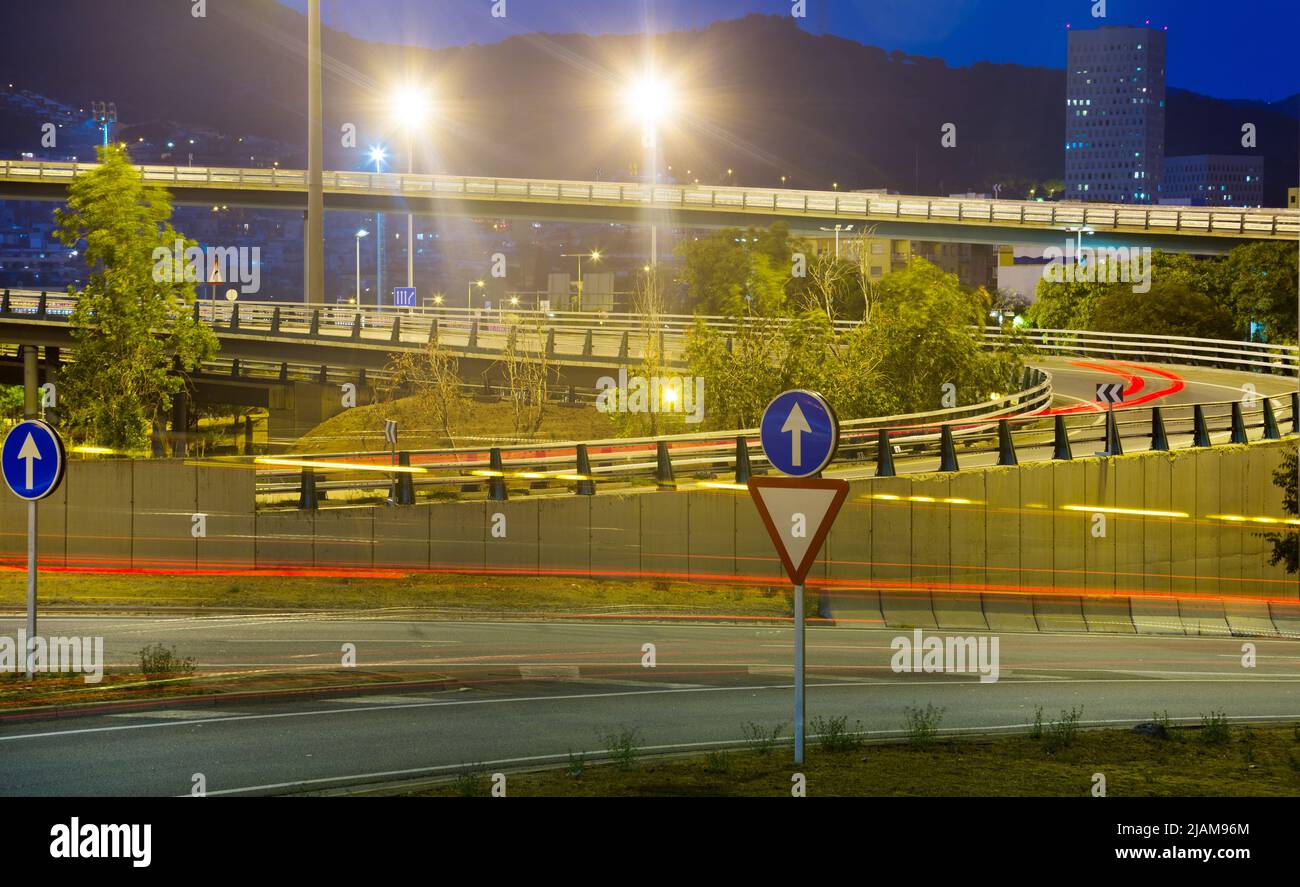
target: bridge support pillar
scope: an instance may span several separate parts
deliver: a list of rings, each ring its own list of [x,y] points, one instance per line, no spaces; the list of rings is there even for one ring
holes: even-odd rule
[[[676,490],[676,485],[668,447],[666,442],[661,440],[657,444],[657,462],[655,479],[658,488],[662,490]]]
[[[413,477],[409,472],[400,472],[397,477],[396,487],[394,500],[397,505],[414,505]],[[403,467],[411,467],[410,453],[405,451],[398,454],[398,466]]]
[[[1233,401],[1231,407],[1231,443],[1236,444],[1244,444],[1248,443],[1248,438],[1240,403],[1239,401]]]
[[[492,473],[489,479],[489,501],[505,501],[509,498],[504,479],[504,470],[500,448],[490,448],[489,461],[489,469]]]
[[[744,436],[737,436],[736,441],[735,472],[735,484],[747,484],[752,475],[750,460],[747,442]]]
[[[951,428],[950,424],[944,424],[941,430],[941,457],[940,472],[955,472],[960,471]]]
[[[1053,461],[1072,461],[1072,449],[1068,434],[1066,423],[1063,415],[1058,414],[1055,418],[1054,427],[1054,446]]]
[[[1152,407],[1151,424],[1152,428],[1151,437],[1151,451],[1166,451],[1170,449],[1162,412],[1160,407]]]
[[[896,471],[888,431],[882,428],[878,430],[876,468],[875,477],[896,477]]]
[[[594,496],[596,491],[587,446],[583,444],[578,444],[576,449],[577,465],[577,474],[581,479],[577,483],[576,494],[584,496]]]
[[[1198,403],[1193,406],[1193,423],[1194,427],[1193,432],[1193,446],[1203,448],[1210,447],[1211,445],[1207,424],[1202,406]]]
[[[176,395],[173,401],[172,432],[172,442],[173,456],[177,458],[183,458],[186,454],[188,415],[188,393],[183,390]]]
[[[1264,423],[1263,438],[1267,440],[1273,440],[1280,439],[1281,435],[1275,412],[1270,399],[1266,397],[1263,401],[1264,409]]]
[[[1008,420],[1004,418],[999,420],[998,427],[999,457],[998,466],[1018,466],[1018,460]]]
[[[1113,409],[1107,409],[1106,430],[1105,435],[1106,439],[1104,455],[1112,457],[1123,455],[1123,449]]]
[[[21,346],[23,366],[24,394],[24,416],[29,419],[38,417],[40,404],[39,393],[39,368],[38,364],[39,354],[37,346]]]

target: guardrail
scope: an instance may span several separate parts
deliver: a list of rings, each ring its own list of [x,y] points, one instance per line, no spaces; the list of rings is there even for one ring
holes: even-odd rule
[[[370,493],[397,505],[413,504],[422,492],[438,498],[467,494],[497,501],[507,499],[512,484],[594,496],[599,484],[621,488],[651,482],[660,489],[677,489],[679,474],[688,474],[697,486],[737,490],[766,465],[754,429],[708,435],[452,450],[404,451],[397,454],[367,453],[261,457],[257,492],[265,505],[291,496],[299,509],[315,509],[331,492],[347,494],[351,503]],[[963,460],[1010,466],[1032,461],[1072,459],[1076,454],[1116,456],[1139,440],[1152,450],[1210,446],[1217,442],[1246,443],[1300,433],[1300,394],[1260,397],[1252,407],[1236,401],[1051,416],[1050,424],[1042,413],[997,411],[960,418],[896,417],[845,423],[834,472],[857,471],[874,464],[874,476],[895,476],[897,460],[935,460],[938,472],[959,472]]]
[[[404,451],[398,454],[397,474],[402,486],[417,487],[487,486],[493,491],[502,490],[508,467],[518,469],[515,474],[534,483],[573,483],[582,491],[601,476],[628,479],[653,476],[661,485],[670,482],[675,470],[730,464],[747,473],[749,464],[767,464],[760,452],[749,454],[759,435],[757,428],[730,431],[637,438],[620,438],[585,442],[530,443],[514,446],[467,449]],[[986,433],[1001,420],[1039,413],[1052,402],[1050,374],[1034,369],[1026,369],[1018,392],[981,403],[906,415],[850,420],[841,423],[840,453],[858,453],[876,445],[880,432],[887,432],[893,447],[920,447],[943,436],[942,427],[958,438]],[[258,492],[263,496],[298,491],[302,507],[314,507],[318,491],[381,489],[389,484],[373,478],[393,469],[393,453],[371,452],[273,456],[259,458]],[[331,474],[335,480],[321,480]]]
[[[725,211],[774,215],[961,224],[1050,229],[1086,225],[1098,230],[1263,239],[1293,239],[1300,235],[1300,212],[1284,209],[1253,209],[1040,202],[977,198],[943,198],[876,193],[665,184],[603,182],[338,171],[323,172],[323,188],[330,193],[465,200],[637,207],[682,211]],[[138,167],[146,181],[163,185],[220,190],[282,190],[303,193],[307,188],[306,170],[143,165]],[[0,180],[63,184],[96,168],[99,164],[0,159]]]
[[[699,321],[728,337],[740,333],[737,321],[719,316],[661,315],[651,321],[634,314],[543,311],[514,308],[490,312],[448,307],[410,308],[304,305],[300,303],[202,301],[196,302],[194,313],[223,335],[310,339],[315,342],[393,348],[421,348],[434,339],[461,353],[499,353],[514,328],[518,349],[570,362],[604,365],[634,363],[642,358],[648,338],[656,336],[669,366],[680,366],[688,333]],[[1132,360],[1141,359],[1288,373],[1300,372],[1300,350],[1296,346],[1183,337],[1045,329],[986,327],[983,333],[990,344],[1017,341],[1043,353]],[[29,317],[35,320],[66,321],[76,301],[73,297],[22,290],[6,290],[0,305],[0,317]],[[838,320],[833,326],[841,332],[860,325],[860,321]],[[777,329],[789,321],[778,318],[762,321]]]

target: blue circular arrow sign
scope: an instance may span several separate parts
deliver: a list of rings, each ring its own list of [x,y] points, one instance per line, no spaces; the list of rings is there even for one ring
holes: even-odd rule
[[[0,463],[6,483],[16,496],[28,500],[39,500],[52,494],[62,481],[66,463],[64,445],[57,432],[46,423],[38,420],[26,420],[14,427],[5,438],[0,455]]]
[[[834,457],[838,442],[838,421],[832,408],[818,393],[800,390],[790,390],[777,395],[766,408],[760,426],[760,438],[763,451],[773,466],[783,473],[795,477],[808,477],[821,471]]]

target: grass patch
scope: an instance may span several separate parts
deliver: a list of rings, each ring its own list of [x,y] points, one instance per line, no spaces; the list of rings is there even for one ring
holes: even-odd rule
[[[1219,746],[1196,742],[1167,742],[1121,729],[1079,730],[1069,745],[1049,754],[1044,743],[1027,735],[935,740],[921,749],[904,741],[835,752],[817,747],[796,770],[806,774],[809,796],[1044,796],[1089,797],[1094,772],[1106,773],[1108,796],[1294,796],[1300,794],[1300,751],[1297,747],[1297,728],[1290,726],[1235,727],[1228,741]],[[635,768],[624,770],[613,764],[588,766],[576,777],[565,769],[510,774],[510,796],[790,796],[790,774],[796,771],[788,755],[754,750],[718,750],[692,757],[640,758]],[[458,787],[449,783],[414,793],[423,796],[458,796]]]
[[[411,450],[447,448],[450,444],[441,429],[419,427],[425,421],[411,405],[410,397],[390,402],[359,406],[346,410],[315,427],[294,444],[290,451],[297,453],[330,453],[387,450],[389,445],[384,437],[384,420],[389,417],[399,423],[401,448]],[[591,404],[577,405],[549,404],[545,407],[541,430],[531,439],[543,441],[600,440],[619,437],[618,428],[608,415],[599,411]],[[510,405],[503,401],[488,402],[473,401],[461,419],[453,424],[454,444],[458,447],[479,446],[486,442],[506,445],[514,440],[513,416]]]
[[[247,611],[262,609],[362,609],[405,608],[438,610],[448,618],[483,615],[605,614],[620,610],[630,614],[681,614],[783,618],[790,615],[789,595],[769,594],[763,588],[685,583],[549,577],[511,577],[393,572],[375,576],[343,576],[335,577],[254,575],[227,576],[75,573],[51,570],[41,573],[42,608],[81,607],[101,609],[232,608]],[[25,570],[0,567],[0,605],[25,606]]]

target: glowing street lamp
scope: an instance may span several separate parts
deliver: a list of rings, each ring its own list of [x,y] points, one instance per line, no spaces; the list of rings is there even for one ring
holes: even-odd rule
[[[355,233],[356,253],[356,304],[360,305],[361,285],[360,254],[360,247],[361,239],[369,235],[368,231],[364,229],[360,229]]]
[[[482,290],[485,286],[485,282],[482,280],[467,283],[467,310],[472,308],[472,289],[476,286]]]
[[[408,163],[407,174],[413,174],[414,154],[414,133],[427,122],[430,112],[430,99],[427,92],[415,86],[407,85],[399,89],[391,98],[390,111],[394,122],[403,129],[406,142]],[[407,226],[407,287],[414,287],[414,256],[415,244],[413,228],[413,213],[408,213]]]
[[[674,110],[675,98],[671,85],[666,81],[650,73],[632,82],[625,95],[625,101],[631,114],[641,122],[643,145],[649,152],[649,169],[651,185],[651,203],[653,204],[654,192],[658,179],[658,125]],[[651,222],[651,267],[657,267],[657,226]]]
[[[582,259],[587,258],[594,262],[599,262],[603,256],[598,249],[594,249],[589,253],[561,254],[561,257],[572,257],[577,258],[578,262],[577,290],[578,300],[578,310],[581,310],[582,306],[583,287],[582,280]]]

